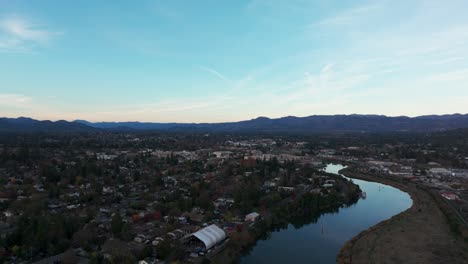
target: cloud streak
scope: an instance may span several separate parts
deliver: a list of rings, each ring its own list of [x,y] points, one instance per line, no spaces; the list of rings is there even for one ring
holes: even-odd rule
[[[227,81],[231,81],[231,80],[222,74],[215,70],[211,68],[201,65],[199,65],[199,67],[200,69],[209,73],[213,75],[222,80]]]
[[[12,16],[8,17],[0,18],[0,51],[19,52],[26,52],[31,51],[34,46],[43,46],[48,44],[51,39],[61,34],[61,33],[52,31],[45,29],[38,24],[33,23],[26,19],[16,16]]]
[[[7,93],[0,93],[0,110],[19,109],[29,109],[31,106],[32,102],[32,98],[21,94]]]
[[[333,26],[343,26],[347,25],[348,26],[354,24],[359,21],[363,21],[363,19],[368,19],[370,13],[374,12],[382,8],[384,2],[377,2],[372,4],[355,7],[344,11],[333,16],[327,17],[317,22],[310,24],[310,27]]]

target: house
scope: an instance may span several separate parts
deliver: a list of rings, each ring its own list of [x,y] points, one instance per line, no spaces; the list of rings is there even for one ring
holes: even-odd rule
[[[279,191],[290,192],[294,192],[295,188],[294,187],[290,187],[280,186],[278,188]]]
[[[164,238],[162,237],[157,237],[152,241],[152,245],[155,246],[156,246],[160,243],[164,241]]]
[[[265,181],[263,185],[264,188],[272,188],[276,187],[277,183],[272,181],[268,181],[270,180],[266,181]]]
[[[214,154],[213,155],[217,157],[215,158],[226,158],[230,156],[231,156],[232,152],[230,151],[216,151],[212,153]]]
[[[456,194],[449,192],[441,192],[441,196],[447,199],[448,200],[458,200],[459,198]]]
[[[253,212],[248,214],[245,216],[245,221],[248,222],[246,221],[250,222],[254,222],[260,218],[260,214],[257,213],[257,212]]]
[[[432,176],[436,178],[440,178],[446,176],[452,176],[452,172],[450,170],[443,168],[431,168],[429,171]]]

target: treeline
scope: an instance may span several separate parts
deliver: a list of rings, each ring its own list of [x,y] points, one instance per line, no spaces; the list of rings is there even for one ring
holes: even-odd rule
[[[70,247],[70,244],[74,234],[82,227],[83,222],[79,217],[71,215],[38,215],[30,213],[26,213],[19,217],[12,233],[0,240],[1,246],[7,250],[13,255],[22,259],[32,259],[33,257],[55,255],[63,252]]]

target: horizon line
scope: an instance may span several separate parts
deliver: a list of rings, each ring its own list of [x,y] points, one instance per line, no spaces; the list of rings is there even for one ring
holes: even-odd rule
[[[374,114],[359,114],[355,113],[351,114],[316,114],[304,116],[300,116],[288,115],[279,117],[275,117],[259,116],[253,118],[234,121],[207,122],[170,122],[148,121],[139,121],[135,120],[131,121],[91,121],[84,119],[44,119],[36,118],[29,116],[22,116],[24,115],[14,117],[10,116],[4,116],[0,117],[0,118],[4,118],[15,119],[24,118],[31,119],[39,121],[47,121],[56,122],[61,121],[72,122],[83,121],[91,123],[148,123],[171,124],[206,124],[229,123],[233,123],[252,120],[262,118],[273,119],[271,120],[286,118],[291,117],[300,118],[304,118],[318,116],[377,116],[395,118],[399,117],[414,118],[430,116],[441,116],[464,115],[468,115],[468,111],[467,113],[460,113],[438,114],[434,114],[416,115],[412,116],[408,115],[396,115]]]

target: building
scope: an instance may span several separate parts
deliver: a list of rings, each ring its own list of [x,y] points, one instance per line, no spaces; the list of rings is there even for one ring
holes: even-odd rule
[[[245,221],[255,222],[255,221],[259,219],[260,216],[261,215],[256,212],[253,212],[248,214],[245,217]]]
[[[452,172],[444,168],[431,168],[429,171],[429,172],[431,176],[436,178],[447,177],[452,176]]]
[[[204,244],[204,249],[205,251],[224,241],[227,237],[225,231],[220,228],[214,224],[197,231],[191,235],[200,241]]]
[[[441,195],[448,200],[458,200],[459,198],[456,194],[449,192],[441,192]]]
[[[293,187],[279,186],[278,189],[280,191],[288,192],[291,193],[295,191],[295,188]]]
[[[217,151],[213,152],[213,155],[217,157],[215,158],[227,158],[231,156],[232,154],[232,152],[230,151]]]

